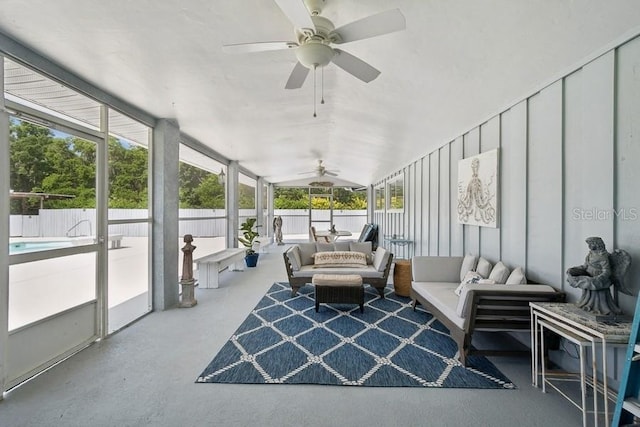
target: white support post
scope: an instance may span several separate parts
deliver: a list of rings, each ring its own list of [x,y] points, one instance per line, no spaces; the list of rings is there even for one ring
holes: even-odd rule
[[[269,183],[267,187],[267,208],[268,226],[270,230],[272,230],[271,237],[271,241],[275,244],[275,237],[273,227],[275,217],[274,210],[275,210],[274,205],[274,187],[273,183]]]
[[[367,186],[367,223],[374,223],[374,213],[376,200],[375,189],[374,185]]]
[[[9,302],[8,298],[9,278],[9,223],[10,209],[8,201],[8,196],[10,191],[9,178],[10,165],[9,122],[9,116],[4,103],[4,57],[0,54],[0,175],[0,194],[4,194],[7,199],[0,204],[0,399],[2,401],[8,379],[8,369],[7,365],[8,351],[8,316]]]
[[[266,201],[264,199],[264,195],[263,191],[264,187],[264,178],[261,177],[256,180],[256,207],[257,229],[260,236],[256,239],[261,242],[261,248],[269,242],[269,238],[270,232],[271,227],[264,223],[265,222],[264,215],[264,209]]]
[[[238,237],[239,223],[239,199],[238,195],[239,183],[239,165],[237,161],[231,161],[228,166],[227,171],[226,203],[227,217],[227,248],[234,248],[239,247],[237,237]]]
[[[160,119],[153,131],[152,162],[153,180],[152,191],[153,195],[152,260],[153,306],[154,310],[164,310],[175,306],[179,303],[178,277],[178,256],[179,238],[178,233],[179,155],[180,133],[178,125],[175,121],[167,119]]]
[[[97,254],[96,285],[96,294],[98,301],[98,311],[97,316],[98,334],[102,339],[108,335],[108,223],[108,149],[109,135],[108,128],[109,124],[108,119],[108,108],[102,104],[101,109],[101,116],[100,131],[103,132],[103,141],[97,146],[96,167],[96,175],[97,179],[96,186],[96,235],[100,244]]]

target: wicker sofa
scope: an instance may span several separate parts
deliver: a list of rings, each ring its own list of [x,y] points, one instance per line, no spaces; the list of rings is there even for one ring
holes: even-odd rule
[[[296,295],[299,288],[311,282],[314,274],[354,274],[362,277],[363,283],[375,287],[382,298],[384,298],[384,288],[386,287],[393,258],[393,254],[382,247],[378,247],[375,252],[371,251],[372,246],[371,242],[343,242],[327,243],[312,242],[308,243],[301,243],[293,245],[283,253],[284,262],[289,282],[292,289],[292,296]],[[328,252],[335,252],[336,257],[340,257],[339,252],[357,252],[362,253],[367,261],[361,265],[347,264],[332,264],[326,263],[318,264],[315,255],[322,252],[324,261],[329,257]]]
[[[486,260],[472,256],[462,257],[441,257],[417,256],[412,258],[412,281],[410,293],[414,306],[418,303],[422,305],[449,330],[458,347],[460,363],[466,365],[467,357],[472,351],[471,343],[473,332],[478,331],[501,332],[530,330],[530,316],[529,301],[564,301],[565,294],[547,285],[527,283],[521,269],[507,270],[508,278],[504,279],[506,266],[500,262],[494,267]],[[499,274],[492,274],[500,264],[501,276],[499,281],[494,280]],[[465,283],[465,278],[471,276],[484,278]],[[494,354],[495,351],[482,351],[473,349],[474,353]],[[475,271],[482,262],[482,271]],[[496,284],[478,282],[495,282]]]

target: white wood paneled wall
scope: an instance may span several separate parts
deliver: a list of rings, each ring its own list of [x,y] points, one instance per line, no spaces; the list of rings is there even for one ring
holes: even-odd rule
[[[565,272],[568,267],[582,263],[588,250],[584,239],[590,236],[602,236],[610,252],[616,248],[626,249],[632,256],[633,262],[627,281],[636,289],[640,288],[640,153],[640,38],[636,38],[597,58],[461,135],[376,184],[383,185],[400,173],[405,177],[405,212],[374,212],[373,221],[379,224],[382,244],[384,235],[398,234],[414,241],[414,255],[448,255],[479,254],[494,262],[501,259],[510,267],[523,266],[531,279],[565,290],[573,301],[580,293],[566,284]],[[457,222],[458,160],[499,147],[500,178],[499,183],[500,203],[498,229],[461,225]],[[621,305],[627,313],[633,312],[635,298],[621,295]]]

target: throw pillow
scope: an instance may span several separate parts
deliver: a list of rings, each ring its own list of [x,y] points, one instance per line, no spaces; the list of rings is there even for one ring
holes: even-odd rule
[[[488,261],[482,257],[481,256],[478,260],[476,268],[476,272],[478,272],[482,277],[483,278],[489,278],[492,268],[492,264]]]
[[[511,273],[507,279],[505,283],[509,285],[514,284],[525,284],[527,283],[526,278],[524,271],[522,267],[516,267]]]
[[[500,260],[492,269],[488,279],[496,281],[495,283],[501,284],[505,284],[510,274],[510,271]]]
[[[302,264],[301,263],[300,249],[299,246],[295,245],[288,251],[287,252],[287,257],[291,266],[293,271],[299,271]]]
[[[367,257],[367,263],[370,264],[373,262],[372,253],[372,242],[349,242],[349,250],[351,251],[364,253]]]
[[[365,254],[359,252],[343,251],[333,251],[329,252],[316,252],[314,259],[314,268],[323,268],[330,267],[334,268],[349,267],[361,268],[366,267],[366,258]]]
[[[454,290],[454,293],[458,296],[460,296],[463,287],[468,284],[477,283],[481,280],[482,280],[482,276],[478,273],[476,272],[470,271],[465,274],[465,275],[462,280],[462,281],[458,287]]]
[[[475,271],[478,260],[478,257],[474,255],[466,255],[463,260],[460,272],[460,278],[461,282],[464,281],[464,278],[468,271]]]
[[[388,262],[389,258],[391,254],[387,250],[380,246],[379,246],[374,254],[373,262],[373,266],[377,271],[382,272],[384,271]]]
[[[316,251],[316,246],[315,242],[306,242],[300,243],[298,245],[300,249],[301,266],[310,265],[314,263],[313,259],[313,255]]]

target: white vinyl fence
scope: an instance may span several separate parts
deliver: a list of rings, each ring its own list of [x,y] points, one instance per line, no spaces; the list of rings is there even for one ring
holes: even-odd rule
[[[38,215],[10,215],[10,237],[74,237],[95,235],[95,209],[40,209]],[[224,236],[226,232],[226,211],[222,209],[179,209],[179,218],[188,218],[179,221],[179,235],[190,234],[196,237],[213,237]],[[292,210],[276,209],[273,215],[283,217],[283,235],[297,235],[308,234],[309,222],[309,213],[308,209]],[[335,210],[333,219],[336,229],[350,231],[357,236],[367,221],[366,210]],[[109,226],[109,234],[121,234],[126,237],[146,237],[149,233],[149,225],[145,223],[135,223],[131,224],[114,224]],[[148,211],[144,209],[109,209],[109,220],[136,220],[148,218]],[[239,210],[240,222],[251,216],[255,216],[255,210]],[[258,230],[261,235],[273,235],[272,224],[265,224],[264,228]],[[329,218],[329,211],[314,211],[314,218]],[[199,220],[195,218],[210,218]]]
[[[280,210],[276,209],[273,216],[281,216],[283,221],[282,231],[284,236],[291,235],[308,235],[309,231],[309,210],[304,209],[296,210]],[[357,237],[367,221],[367,210],[334,210],[333,215],[333,222],[336,229],[350,231]],[[330,220],[330,214],[328,210],[314,211],[313,219]],[[329,229],[328,222],[321,226]]]

